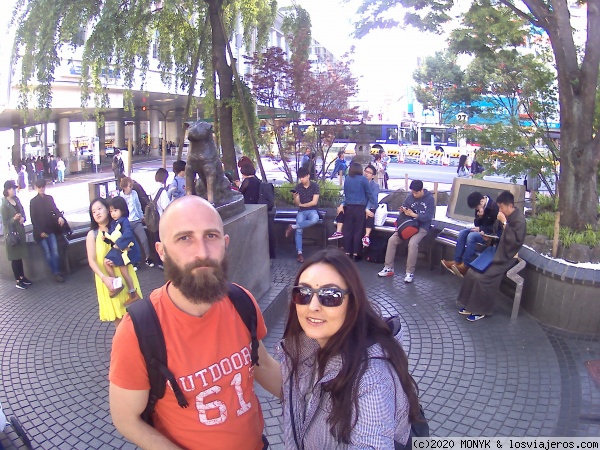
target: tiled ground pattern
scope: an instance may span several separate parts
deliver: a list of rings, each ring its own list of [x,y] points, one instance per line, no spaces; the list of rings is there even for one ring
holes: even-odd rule
[[[470,324],[456,313],[455,300],[461,281],[448,274],[427,271],[420,261],[414,284],[405,285],[399,276],[383,279],[377,277],[378,265],[360,261],[361,273],[372,299],[379,305],[385,315],[401,314],[404,324],[404,342],[409,354],[411,369],[421,391],[421,400],[430,421],[432,433],[438,436],[599,436],[600,394],[584,367],[584,360],[600,359],[600,341],[595,338],[588,338],[543,327],[522,311],[517,320],[511,322],[508,303],[501,305],[495,317]],[[136,448],[123,440],[111,424],[107,400],[107,376],[112,325],[99,323],[91,271],[82,268],[64,284],[37,283],[26,291],[16,290],[10,280],[0,280],[0,354],[2,358],[0,401],[7,415],[17,416],[27,430],[35,448],[48,449]],[[259,388],[267,431],[273,450],[281,449],[281,403]],[[298,266],[288,246],[272,261],[272,281],[278,286],[290,285]],[[159,270],[144,268],[137,272],[146,294],[163,282]],[[283,333],[283,317],[269,332],[264,344],[271,349]],[[0,442],[7,448],[24,448],[15,434],[8,427]]]

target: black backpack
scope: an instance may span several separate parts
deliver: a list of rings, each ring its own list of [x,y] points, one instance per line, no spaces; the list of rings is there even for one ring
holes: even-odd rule
[[[272,183],[261,182],[259,188],[259,195],[258,204],[266,204],[268,208],[268,212],[272,210],[274,206],[274,187]]]
[[[160,215],[157,208],[157,203],[164,189],[161,187],[156,194],[154,199],[145,206],[144,213],[144,221],[147,229],[151,232],[155,232],[159,231],[159,227]]]
[[[148,424],[153,425],[152,417],[157,401],[165,396],[166,382],[169,381],[180,407],[187,408],[188,404],[174,376],[168,368],[168,360],[165,341],[156,311],[148,297],[133,303],[127,309],[132,321],[139,345],[147,367],[150,389],[148,403],[141,417]],[[228,283],[228,296],[250,333],[251,337],[251,366],[258,365],[257,315],[254,303],[245,291],[235,284]]]

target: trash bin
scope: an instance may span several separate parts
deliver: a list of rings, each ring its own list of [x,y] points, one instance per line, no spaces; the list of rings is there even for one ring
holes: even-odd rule
[[[89,195],[90,202],[96,198],[100,197],[105,199],[114,197],[118,195],[119,191],[115,179],[111,180],[93,181],[88,183]]]

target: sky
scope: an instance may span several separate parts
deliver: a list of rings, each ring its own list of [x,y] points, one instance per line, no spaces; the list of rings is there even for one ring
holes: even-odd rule
[[[412,82],[412,74],[417,66],[417,57],[429,56],[445,47],[445,43],[442,37],[419,32],[415,28],[376,30],[359,40],[350,37],[360,0],[352,0],[345,2],[338,0],[296,0],[298,4],[308,11],[311,17],[313,37],[338,57],[345,53],[354,45],[355,47],[353,70],[355,76],[359,77],[360,97],[359,108],[369,110],[371,114],[377,114],[386,98],[393,103],[405,95]],[[279,7],[291,5],[291,0],[279,0]],[[402,11],[398,6],[393,13],[401,20]]]

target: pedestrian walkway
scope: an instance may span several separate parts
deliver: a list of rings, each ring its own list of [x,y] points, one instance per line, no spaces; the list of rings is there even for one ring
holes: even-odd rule
[[[593,383],[584,366],[586,360],[600,359],[600,340],[543,327],[524,312],[511,322],[508,301],[491,317],[471,324],[457,313],[456,298],[461,279],[438,271],[427,271],[425,261],[419,261],[414,283],[405,285],[400,275],[383,279],[376,276],[380,266],[363,261],[358,264],[371,299],[378,304],[384,315],[400,314],[403,320],[405,347],[409,355],[410,369],[419,386],[421,399],[434,436],[600,436],[599,422],[593,418],[581,419],[581,415],[600,417],[600,391]],[[63,283],[40,282],[25,290],[16,290],[10,278],[0,279],[0,327],[2,374],[0,401],[7,415],[19,418],[37,449],[135,449],[112,426],[108,408],[108,368],[113,325],[99,322],[92,271],[82,267]],[[281,403],[257,386],[264,414],[267,434],[275,450],[282,449]],[[271,281],[277,286],[290,285],[299,267],[291,244],[279,249],[277,259],[272,260]],[[145,267],[137,273],[145,295],[163,283],[162,271]],[[270,350],[282,335],[284,320],[282,316],[270,329],[265,343]],[[7,448],[23,448],[15,433],[10,430],[0,441]],[[316,248],[307,247],[307,257]]]

